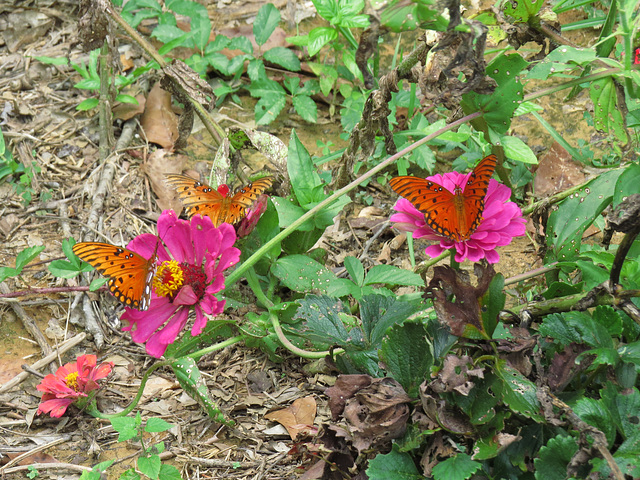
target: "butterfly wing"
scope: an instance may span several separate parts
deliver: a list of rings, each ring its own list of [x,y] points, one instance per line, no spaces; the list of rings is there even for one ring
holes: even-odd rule
[[[247,208],[251,206],[256,199],[269,188],[271,187],[273,181],[273,177],[263,177],[247,185],[234,194],[228,207],[225,221],[231,224],[236,224],[245,217]]]
[[[420,211],[425,214],[425,221],[430,228],[440,235],[453,239],[457,239],[457,217],[453,194],[439,184],[420,177],[406,176],[391,178],[389,184],[394,191],[408,200]]]
[[[468,239],[478,226],[482,218],[482,213],[484,209],[484,200],[489,182],[495,168],[497,160],[495,155],[490,155],[482,160],[471,173],[463,190],[457,188],[454,194],[437,183],[419,177],[403,176],[391,179],[390,184],[393,190],[408,200],[425,215],[426,224],[437,233],[454,241],[462,241]]]
[[[225,221],[223,212],[226,208],[224,204],[225,197],[216,190],[209,186],[185,175],[175,174],[166,175],[166,183],[175,189],[180,199],[186,208],[187,217],[191,218],[197,214],[209,216],[216,227]]]
[[[493,174],[498,158],[494,155],[489,155],[482,160],[474,169],[470,175],[462,193],[462,202],[463,207],[461,212],[464,216],[464,224],[468,233],[465,238],[468,238],[476,229],[482,220],[482,214],[484,210],[484,204],[489,182]]]
[[[121,302],[127,306],[140,310],[145,310],[149,307],[152,287],[151,283],[156,271],[157,247],[151,259],[147,260],[136,253],[126,249],[109,244],[93,242],[81,242],[73,245],[73,252],[80,258],[93,266],[100,273],[108,278],[108,287],[112,294]]]

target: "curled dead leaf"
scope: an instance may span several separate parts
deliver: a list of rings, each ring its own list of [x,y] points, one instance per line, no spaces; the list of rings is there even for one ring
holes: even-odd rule
[[[271,412],[265,415],[266,419],[277,422],[283,425],[293,440],[295,440],[298,434],[302,431],[311,429],[315,419],[317,408],[315,399],[311,396],[297,399],[287,408]]]

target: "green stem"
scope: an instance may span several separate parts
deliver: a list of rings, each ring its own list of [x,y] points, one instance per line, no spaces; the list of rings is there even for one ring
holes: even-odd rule
[[[353,35],[349,29],[345,27],[341,26],[336,26],[337,30],[343,35],[348,42],[352,48],[357,50],[359,46],[358,43],[353,36]]]
[[[97,410],[94,403],[87,407],[87,412],[97,418],[109,419],[121,417],[128,415],[137,405],[143,394],[145,386],[152,372],[153,372],[159,368],[170,365],[174,360],[164,360],[151,366],[144,375],[141,381],[137,394],[127,407],[120,412],[115,414],[105,414]]]
[[[621,73],[620,68],[610,68],[587,76],[578,78],[559,85],[552,86],[524,96],[523,101],[529,101],[555,93],[559,91],[585,83],[592,82],[600,79],[605,78]]]
[[[209,353],[220,350],[232,345],[240,342],[246,339],[248,337],[245,335],[237,335],[239,336],[232,337],[224,341],[197,351],[189,355],[194,361],[198,360],[203,356]],[[176,360],[174,359],[172,362]]]
[[[311,351],[307,351],[299,348],[292,344],[286,337],[283,331],[276,315],[270,312],[270,319],[274,328],[274,330],[278,338],[284,347],[291,352],[303,358],[312,359],[324,358],[328,355],[337,355],[343,353],[345,349],[339,348],[330,351],[323,351],[319,352]]]
[[[483,115],[482,112],[474,112],[444,127],[412,144],[388,158],[324,200],[308,211],[289,226],[271,239],[243,263],[236,268],[227,278],[225,284],[227,288],[232,285],[242,277],[248,269],[254,265],[263,255],[298,228],[309,219],[363,182],[372,177],[390,165],[398,159],[442,134]]]
[[[262,305],[265,309],[271,309],[275,304],[266,296],[261,287],[258,276],[253,268],[249,268],[246,272],[245,278],[246,278],[250,288],[251,288],[255,295],[257,299]]]

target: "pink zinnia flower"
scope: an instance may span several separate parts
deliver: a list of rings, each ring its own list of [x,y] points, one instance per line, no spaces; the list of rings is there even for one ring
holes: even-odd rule
[[[484,210],[482,214],[483,219],[468,239],[460,241],[455,241],[437,234],[425,223],[425,216],[406,199],[400,198],[393,207],[398,213],[392,215],[390,219],[398,230],[413,232],[413,237],[439,241],[439,244],[430,245],[425,251],[430,257],[437,257],[447,249],[456,248],[455,261],[460,262],[468,259],[474,262],[484,258],[490,263],[497,263],[500,257],[495,247],[508,245],[513,237],[525,235],[525,222],[520,209],[514,202],[509,201],[512,190],[491,178],[486,193]],[[469,175],[456,172],[427,176],[428,180],[435,182],[453,193],[457,185],[463,190]]]
[[[37,413],[49,413],[51,417],[61,417],[69,406],[76,401],[81,407],[88,396],[87,393],[100,388],[96,381],[109,376],[114,362],[103,363],[96,367],[96,355],[82,355],[74,362],[68,363],[58,369],[55,374],[48,374],[37,387],[38,391],[44,392]]]
[[[195,321],[191,331],[192,336],[200,335],[207,322],[207,315],[217,315],[223,311],[225,302],[217,299],[214,295],[224,288],[223,270],[238,262],[241,251],[234,247],[236,233],[231,225],[224,223],[216,228],[209,217],[196,215],[190,221],[179,220],[173,211],[165,210],[158,220],[158,237],[162,239],[167,248],[161,244],[157,247],[158,268],[153,280],[153,290],[149,307],[145,312],[127,308],[121,319],[129,323],[123,330],[130,331],[135,342],[146,343],[146,352],[157,359],[162,356],[169,344],[173,343],[186,324],[191,310],[195,310]],[[151,257],[156,247],[156,235],[142,234],[130,242],[127,248],[147,258]]]
[[[239,238],[245,237],[251,233],[257,224],[262,214],[266,211],[268,196],[265,194],[261,194],[247,210],[246,215],[236,227],[236,231]]]

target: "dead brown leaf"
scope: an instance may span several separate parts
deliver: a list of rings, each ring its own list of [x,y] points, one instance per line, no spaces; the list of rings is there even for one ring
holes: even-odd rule
[[[148,177],[151,183],[151,187],[157,196],[157,204],[161,210],[173,209],[179,216],[183,207],[181,202],[177,197],[175,190],[169,187],[165,183],[165,174],[181,173],[186,163],[186,156],[179,154],[175,154],[163,149],[158,149],[149,155],[141,166],[142,170]]]
[[[171,94],[162,89],[159,83],[156,83],[149,93],[147,99],[144,112],[141,118],[141,124],[148,142],[157,144],[168,150],[172,150],[178,137],[178,119],[172,109],[172,105]]]
[[[266,419],[280,423],[284,426],[292,439],[295,440],[299,432],[310,429],[308,428],[313,425],[317,410],[316,400],[311,396],[301,398],[297,399],[287,408],[271,412],[265,415]]]
[[[534,181],[534,190],[536,197],[540,198],[549,196],[584,182],[586,177],[580,164],[572,160],[571,156],[559,143],[554,142],[548,152],[540,158]]]

